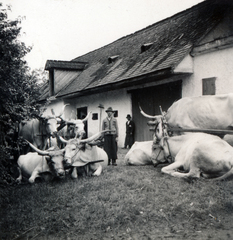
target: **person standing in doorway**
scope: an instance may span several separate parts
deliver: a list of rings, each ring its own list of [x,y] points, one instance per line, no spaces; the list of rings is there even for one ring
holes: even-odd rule
[[[126,135],[125,139],[124,148],[127,148],[128,145],[130,149],[132,145],[133,145],[134,141],[134,135],[135,125],[133,121],[132,122],[131,117],[129,113],[126,117],[127,118],[126,127]]]
[[[114,112],[111,106],[106,110],[107,116],[103,121],[102,126],[102,130],[110,130],[104,133],[104,149],[106,152],[108,156],[108,165],[110,165],[112,160],[112,166],[117,166],[116,162],[117,156],[117,150],[118,132],[118,125],[117,120],[113,115]]]

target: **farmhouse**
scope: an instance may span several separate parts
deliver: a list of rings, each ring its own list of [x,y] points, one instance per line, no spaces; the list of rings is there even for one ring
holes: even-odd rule
[[[147,126],[147,119],[140,115],[138,104],[140,104],[143,110],[149,114],[154,115],[160,113],[159,105],[165,111],[174,101],[187,96],[197,96],[211,94],[220,94],[233,92],[233,0],[206,0],[195,6],[149,26],[132,34],[123,37],[109,44],[70,61],[47,60],[45,70],[49,71],[49,85],[43,87],[40,101],[51,100],[47,111],[53,108],[56,113],[65,104],[70,103],[65,112],[65,118],[83,118],[88,112],[92,112],[87,124],[87,132],[89,136],[101,130],[102,120],[106,116],[105,111],[110,105],[115,111],[115,115],[118,120],[119,128],[119,147],[124,145],[126,115],[131,114],[136,125],[135,140],[140,141],[151,140],[152,135]]]

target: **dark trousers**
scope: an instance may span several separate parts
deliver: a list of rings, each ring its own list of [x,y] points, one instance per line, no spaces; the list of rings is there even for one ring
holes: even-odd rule
[[[108,156],[109,161],[112,160],[112,163],[115,163],[117,158],[117,146],[116,137],[115,135],[107,134],[104,137],[104,149],[106,152]]]
[[[130,149],[132,145],[133,145],[134,141],[134,136],[131,134],[127,134],[126,132],[125,142],[124,146],[126,149],[128,145]]]

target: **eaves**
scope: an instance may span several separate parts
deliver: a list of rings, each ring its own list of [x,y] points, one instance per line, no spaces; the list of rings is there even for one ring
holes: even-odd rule
[[[69,94],[57,96],[57,99],[64,99],[86,96],[93,94],[105,92],[118,89],[127,88],[134,86],[134,87],[142,85],[152,83],[150,82],[160,81],[164,79],[166,79],[174,75],[173,69],[170,67],[165,69],[145,74],[131,78],[129,78],[113,83],[111,83],[96,87],[88,89],[87,89]]]

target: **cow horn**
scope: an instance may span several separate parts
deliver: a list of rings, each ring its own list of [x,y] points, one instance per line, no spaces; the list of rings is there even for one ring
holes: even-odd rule
[[[139,104],[140,113],[145,117],[151,119],[155,119],[159,117],[162,117],[162,115],[154,115],[156,116],[149,115],[144,112],[140,106]]]
[[[65,104],[62,108],[62,109],[61,113],[56,117],[60,118],[61,118],[61,117],[63,114],[65,110],[65,108],[67,105],[71,105],[69,104]]]
[[[69,142],[62,137],[60,136],[57,137],[59,138],[61,142],[66,143],[67,143]]]
[[[87,143],[93,141],[97,139],[105,132],[109,132],[109,130],[106,130],[99,132],[95,134],[89,138],[80,140],[80,143]]]
[[[72,119],[74,120],[65,120],[66,124],[74,124],[75,125],[76,124],[76,120]]]
[[[25,140],[30,146],[31,148],[35,150],[38,154],[44,156],[45,155],[49,155],[49,152],[47,151],[41,150],[36,147],[28,141],[26,140]]]
[[[85,118],[81,120],[83,121],[83,122],[88,120],[89,117],[92,112],[89,112]]]

